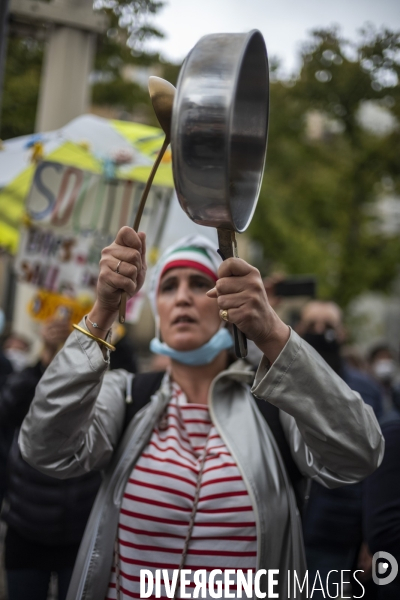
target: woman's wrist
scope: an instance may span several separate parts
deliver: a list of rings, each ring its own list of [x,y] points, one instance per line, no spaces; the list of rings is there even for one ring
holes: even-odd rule
[[[86,326],[89,331],[94,335],[102,339],[106,338],[113,324],[118,313],[118,311],[109,311],[98,305],[97,301],[96,301],[91,311],[87,316],[86,321]]]
[[[290,329],[275,313],[275,317],[269,331],[264,340],[259,342],[255,341],[256,344],[266,357],[271,364],[276,360],[288,341],[290,336]]]

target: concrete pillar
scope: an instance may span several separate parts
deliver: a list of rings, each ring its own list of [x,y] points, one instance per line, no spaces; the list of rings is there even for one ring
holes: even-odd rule
[[[60,128],[74,118],[87,112],[90,100],[89,91],[89,75],[93,66],[95,47],[95,34],[78,29],[62,26],[54,26],[49,36],[44,59],[35,128],[36,131],[48,131]]]

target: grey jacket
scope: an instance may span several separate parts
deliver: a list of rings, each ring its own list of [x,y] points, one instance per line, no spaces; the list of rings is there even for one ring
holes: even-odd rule
[[[19,441],[22,454],[26,461],[43,472],[61,478],[75,477],[94,469],[104,470],[104,479],[91,513],[78,556],[67,600],[102,600],[108,588],[120,508],[127,480],[136,462],[149,440],[153,429],[170,399],[169,388],[165,381],[149,403],[136,415],[121,438],[127,396],[130,390],[131,378],[124,370],[107,371],[107,364],[97,343],[75,330],[49,367],[37,388],[35,399],[21,429]],[[276,362],[269,369],[266,359],[261,360],[251,392],[280,408],[281,422],[294,459],[303,474],[329,487],[360,481],[375,470],[382,460],[384,442],[372,409],[335,374],[312,348],[293,332]],[[258,545],[256,569],[279,569],[279,598],[287,598],[287,571],[296,570],[299,577],[303,577],[305,566],[301,527],[294,494],[273,435],[257,408],[249,387],[255,377],[242,361],[238,361],[215,378],[209,392],[209,406],[212,420],[235,460],[245,482],[255,512]]]

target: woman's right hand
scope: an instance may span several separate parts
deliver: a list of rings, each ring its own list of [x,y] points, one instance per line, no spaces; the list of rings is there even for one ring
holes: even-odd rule
[[[89,316],[90,320],[98,323],[99,327],[103,325],[105,329],[111,326],[119,309],[122,289],[130,298],[139,291],[144,282],[147,268],[145,259],[146,247],[145,233],[137,233],[130,227],[124,226],[119,231],[114,242],[103,249],[100,262],[100,269],[97,286],[97,300]]]

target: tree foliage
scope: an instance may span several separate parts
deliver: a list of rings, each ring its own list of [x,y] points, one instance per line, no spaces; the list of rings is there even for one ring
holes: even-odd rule
[[[43,43],[30,38],[11,37],[8,42],[8,47],[4,81],[4,88],[2,100],[1,132],[0,137],[6,139],[33,132],[39,91],[40,76],[43,56]]]
[[[302,52],[303,63],[298,78],[288,82],[277,81],[271,85],[270,130],[266,170],[256,215],[249,233],[262,244],[266,260],[264,267],[294,274],[314,273],[318,276],[321,296],[333,298],[344,306],[356,295],[367,289],[387,290],[399,270],[400,256],[399,236],[388,237],[375,226],[371,210],[388,184],[393,194],[400,191],[400,133],[398,125],[385,135],[375,135],[360,124],[360,109],[366,101],[372,101],[395,117],[400,118],[400,35],[389,31],[364,30],[359,44],[351,49],[335,29],[315,31]],[[314,116],[324,125],[318,136],[311,136],[309,129]]]
[[[142,105],[147,108],[146,115],[149,121],[156,124],[151,111],[147,92],[138,85],[125,79],[121,71],[122,66],[127,64],[140,65],[160,62],[160,56],[146,54],[143,50],[144,42],[153,37],[162,37],[162,33],[152,26],[151,18],[164,4],[155,0],[95,0],[93,8],[104,11],[109,19],[109,29],[103,37],[98,35],[93,88],[93,100],[97,105],[118,107],[122,112],[130,112],[134,106]],[[44,50],[43,34],[36,37],[23,36],[13,33],[9,36],[5,70],[0,137],[6,139],[34,132],[37,102],[39,93],[40,79]],[[174,65],[166,65],[167,70],[174,72]]]
[[[163,37],[163,34],[151,24],[151,17],[157,13],[164,5],[164,2],[153,0],[94,0],[94,8],[98,10],[105,10],[113,21],[117,24],[119,28],[127,33],[126,43],[128,48],[134,51],[142,52],[143,48],[143,43],[150,38],[157,37]],[[113,18],[116,17],[117,21]]]
[[[263,271],[282,270],[292,274],[315,273],[319,278],[320,296],[335,298],[343,307],[356,295],[367,289],[387,290],[399,272],[400,252],[400,234],[389,236],[377,226],[374,210],[385,194],[400,195],[400,33],[366,27],[358,44],[352,45],[341,38],[339,30],[334,28],[315,31],[302,49],[302,67],[297,77],[289,81],[277,80],[275,64],[272,71],[269,144],[266,168],[258,208],[248,233],[263,246],[265,261],[260,266]],[[163,4],[153,0],[96,0],[95,5],[108,13],[109,27],[106,35],[99,37],[92,86],[93,103],[99,106],[131,114],[140,107],[148,124],[157,124],[147,91],[126,75],[126,69],[159,66],[161,75],[173,83],[177,80],[179,66],[163,62],[160,56],[143,52],[143,43],[151,35],[162,35],[150,24],[152,16]],[[1,137],[6,138],[33,132],[43,51],[43,42],[15,37],[9,40],[5,80]],[[396,120],[398,125],[377,136],[360,123],[360,111],[368,102]]]
[[[126,71],[129,67],[140,68],[152,67],[161,68],[162,76],[175,84],[179,71],[179,66],[163,61],[159,54],[153,54],[148,52],[140,51],[138,45],[134,50],[129,43],[130,32],[125,28],[119,26],[120,19],[119,15],[112,11],[109,14],[109,27],[106,35],[98,40],[95,64],[94,82],[92,88],[92,100],[94,105],[117,109],[121,114],[130,113],[140,108],[144,114],[147,124],[158,125],[151,103],[147,89],[135,82],[130,80],[126,75]]]

